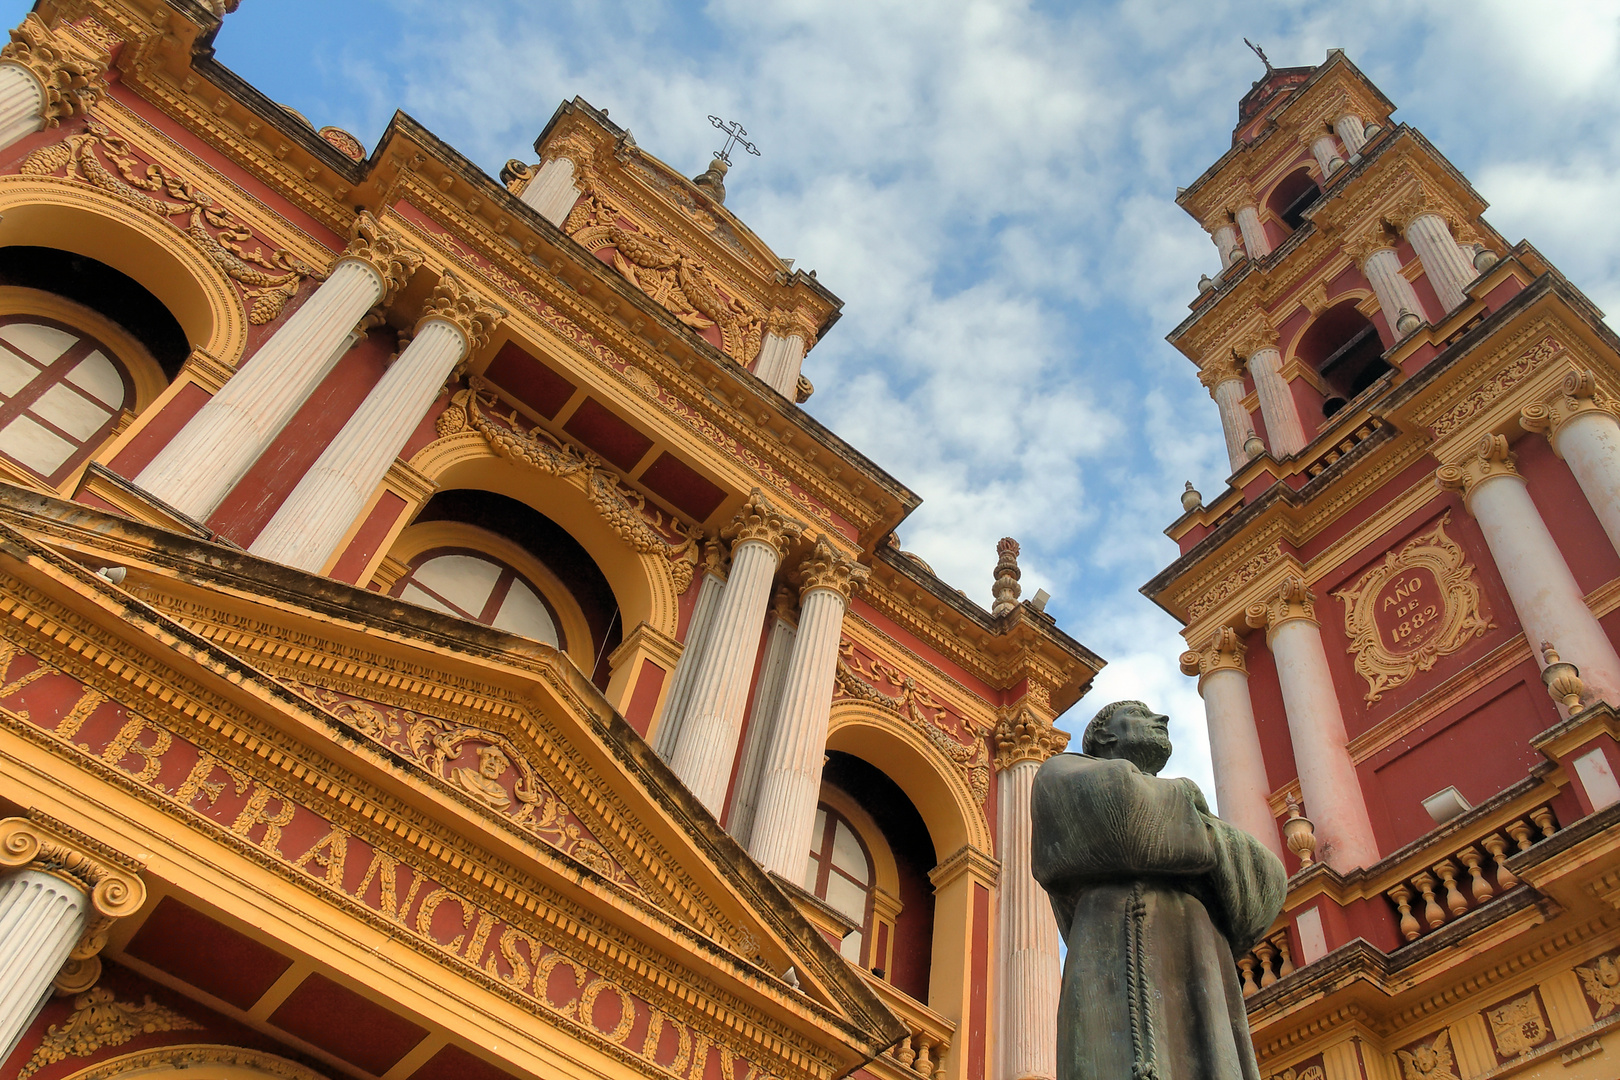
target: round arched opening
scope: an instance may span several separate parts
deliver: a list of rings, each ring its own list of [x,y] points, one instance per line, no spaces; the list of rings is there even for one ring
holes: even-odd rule
[[[1329,389],[1323,403],[1323,416],[1331,417],[1392,369],[1382,358],[1383,344],[1373,323],[1358,310],[1354,301],[1345,301],[1321,314],[1303,333],[1295,350],[1296,358],[1319,373]]]
[[[1295,231],[1303,224],[1304,214],[1320,196],[1320,190],[1307,169],[1302,168],[1288,175],[1275,186],[1267,200],[1267,206],[1289,232]]]

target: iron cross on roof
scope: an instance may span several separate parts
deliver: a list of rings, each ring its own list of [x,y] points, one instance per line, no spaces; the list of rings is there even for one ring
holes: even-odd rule
[[[722,121],[718,116],[711,115],[707,117],[712,126],[727,134],[727,138],[722,149],[715,156],[731,165],[729,151],[735,145],[740,146],[754,156],[760,156],[760,152],[755,145],[746,139],[747,130],[735,121]]]
[[[1266,68],[1268,74],[1273,70],[1272,66],[1263,49],[1259,46],[1251,42],[1245,37],[1244,42],[1262,61]]]

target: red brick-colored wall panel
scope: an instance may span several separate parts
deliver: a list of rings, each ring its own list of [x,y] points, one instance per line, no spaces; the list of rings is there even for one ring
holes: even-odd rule
[[[391,491],[384,491],[371,511],[365,522],[357,531],[347,547],[334,565],[331,574],[334,579],[352,584],[357,584],[366,567],[384,542],[407,506],[406,501]]]
[[[968,1024],[968,1044],[967,1075],[970,1080],[984,1080],[986,1073],[986,1050],[988,1026],[988,975],[990,942],[989,893],[984,886],[976,883],[973,887],[972,942],[971,979]]]
[[[410,1080],[511,1080],[511,1074],[454,1045],[447,1045],[410,1075]]]
[[[587,398],[575,411],[564,426],[566,432],[610,463],[623,470],[628,470],[638,462],[653,445],[653,440],[619,417],[593,398]]]
[[[484,373],[487,379],[547,419],[553,419],[576,390],[576,385],[509,340],[497,353]]]
[[[1270,790],[1277,790],[1296,778],[1297,771],[1274,659],[1265,643],[1264,630],[1250,632],[1246,640],[1250,694]]]
[[[663,668],[649,660],[644,663],[625,713],[625,718],[639,735],[646,736],[667,674]]]
[[[716,510],[725,497],[724,491],[670,453],[665,451],[639,476],[639,483],[696,521],[703,522]]]
[[[238,1008],[248,1010],[292,964],[290,959],[264,944],[205,915],[172,897],[164,897],[125,948],[129,955],[166,972]]]
[[[321,975],[314,974],[305,979],[269,1017],[269,1023],[369,1073],[382,1076],[426,1036],[427,1030]]]
[[[451,397],[450,391],[446,390],[439,395],[430,406],[398,455],[402,459],[408,461],[421,449],[438,438],[436,423],[439,416],[448,405]]]

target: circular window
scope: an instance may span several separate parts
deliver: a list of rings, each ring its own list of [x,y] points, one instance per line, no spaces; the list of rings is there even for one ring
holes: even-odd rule
[[[487,554],[468,549],[441,549],[422,554],[393,590],[395,596],[450,615],[472,620],[563,649],[555,618],[539,590],[510,565]]]
[[[72,327],[33,316],[0,317],[0,455],[51,484],[59,483],[92,454],[112,430],[133,391],[127,372],[103,343]]]

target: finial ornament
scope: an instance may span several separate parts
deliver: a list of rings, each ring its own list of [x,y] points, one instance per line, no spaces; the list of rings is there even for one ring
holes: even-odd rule
[[[1542,641],[1541,648],[1544,665],[1542,673],[1542,681],[1553,700],[1564,707],[1571,717],[1581,711],[1586,688],[1575,665],[1562,661],[1552,642]]]
[[[1263,455],[1266,451],[1265,445],[1254,430],[1250,430],[1243,445],[1244,453],[1251,459]]]
[[[1294,795],[1289,794],[1287,798],[1288,817],[1283,826],[1285,845],[1298,857],[1302,868],[1310,866],[1315,860],[1317,841],[1314,831],[1314,823],[1303,814],[1300,803]]]
[[[1184,511],[1190,512],[1203,506],[1201,493],[1194,488],[1192,481],[1188,480],[1185,484],[1184,490],[1180,497]]]
[[[1009,537],[999,540],[996,546],[998,561],[995,568],[995,579],[992,591],[993,595],[992,615],[1000,616],[1016,608],[1021,589],[1020,583],[1021,571],[1017,561],[1021,547],[1015,539]]]
[[[753,156],[761,156],[757,147],[746,139],[748,132],[738,122],[725,120],[710,114],[707,118],[711,125],[725,133],[727,137],[721,150],[715,152],[715,160],[725,162],[728,166],[732,163],[728,152],[735,146],[740,146]]]

